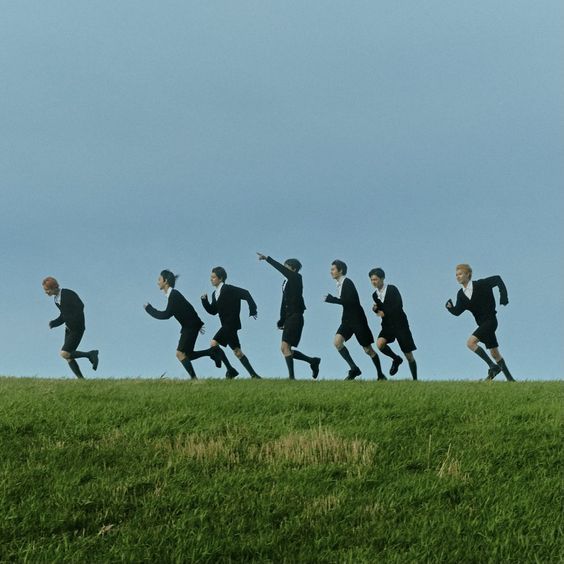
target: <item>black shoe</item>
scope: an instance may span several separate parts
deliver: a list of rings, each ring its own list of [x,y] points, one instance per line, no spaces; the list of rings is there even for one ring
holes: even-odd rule
[[[401,357],[397,356],[393,361],[390,370],[389,374],[393,376],[398,373],[399,366],[403,363],[403,359]]]
[[[198,380],[197,376],[196,375],[192,375],[194,376],[191,376],[191,380]]]
[[[311,362],[312,376],[313,379],[317,379],[319,372],[319,368],[321,359],[318,357],[314,357]]]
[[[486,378],[486,381],[490,381],[494,379],[501,371],[501,368],[497,365],[495,365],[488,369],[488,374]]]
[[[92,368],[95,372],[96,371],[99,361],[99,350],[95,350],[90,352],[89,359],[92,364]]]
[[[236,369],[232,368],[226,372],[226,378],[229,379],[233,379],[239,375],[238,371]]]
[[[380,374],[382,375],[378,375],[377,380],[378,381],[387,381],[387,379],[384,374]]]
[[[219,348],[220,347],[212,347],[212,350],[210,356],[213,361],[214,361],[215,365],[217,368],[221,368],[222,363],[221,358],[221,354]]]
[[[258,374],[255,374],[251,375],[251,378],[254,379],[262,379]]]
[[[506,380],[510,382],[515,382],[516,380],[511,376],[513,375],[506,375]]]
[[[361,375],[361,371],[358,367],[352,368],[354,369],[349,370],[348,374],[345,379],[346,380],[354,380],[357,376]]]

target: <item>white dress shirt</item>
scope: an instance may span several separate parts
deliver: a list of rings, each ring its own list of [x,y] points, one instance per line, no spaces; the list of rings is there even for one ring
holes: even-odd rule
[[[469,298],[467,299],[471,299],[473,292],[473,285],[472,280],[470,280],[465,288],[463,288],[463,290],[464,294]]]
[[[170,287],[166,290],[165,295],[168,300],[169,298],[173,288],[171,287]]]
[[[346,276],[341,276],[340,278],[336,279],[337,289],[337,297],[340,298],[341,296],[341,292],[343,283],[346,278]]]
[[[380,289],[376,288],[376,291],[378,299],[382,302],[384,302],[387,288],[387,286],[385,283],[382,288],[383,289]]]
[[[221,290],[224,284],[222,281],[216,288],[214,293],[215,295],[216,301],[218,300],[221,292]]]

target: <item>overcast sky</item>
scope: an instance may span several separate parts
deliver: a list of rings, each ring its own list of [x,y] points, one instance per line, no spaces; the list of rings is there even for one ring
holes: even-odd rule
[[[321,300],[336,288],[328,272],[334,258],[346,261],[376,335],[380,321],[370,311],[372,289],[366,273],[379,265],[402,294],[416,344],[421,379],[478,379],[485,375],[485,365],[464,346],[475,325],[470,313],[455,319],[443,307],[458,291],[453,269],[458,262],[470,262],[476,279],[499,273],[508,286],[510,304],[498,309],[500,349],[516,379],[563,378],[563,173],[564,127],[563,3],[556,1],[298,1],[87,1],[0,2],[0,240],[2,291],[0,298],[0,375],[72,377],[59,355],[64,331],[46,326],[58,313],[41,288],[42,277],[53,275],[85,301],[87,330],[81,349],[100,348],[99,377],[186,377],[174,354],[180,328],[175,321],[155,321],[142,310],[146,301],[163,310],[166,302],[155,283],[160,270],[167,267],[180,274],[177,287],[195,305],[208,329],[196,347],[204,348],[218,327],[218,319],[205,314],[198,297],[209,290],[210,267],[225,266],[231,283],[249,289],[258,303],[259,319],[243,318],[242,349],[261,375],[286,378],[287,371],[279,350],[280,332],[275,329],[283,279],[273,268],[256,260],[256,250],[282,260],[293,256],[302,260],[307,310],[301,351],[322,357],[321,378],[343,378],[348,368],[331,345],[342,310]],[[374,377],[372,364],[354,341],[348,347],[368,379]],[[207,358],[194,363],[200,376],[223,377]],[[310,376],[306,364],[296,363],[298,378]],[[397,377],[410,375],[405,363]],[[95,375],[82,360],[86,377]]]

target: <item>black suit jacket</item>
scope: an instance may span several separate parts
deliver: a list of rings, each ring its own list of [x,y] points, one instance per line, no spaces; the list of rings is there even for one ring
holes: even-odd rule
[[[378,310],[383,312],[384,316],[382,319],[382,328],[391,328],[396,329],[405,328],[409,326],[407,317],[403,309],[403,305],[401,295],[397,287],[393,285],[387,285],[384,301],[382,301],[378,298],[378,294],[375,290],[372,297],[378,308]]]
[[[182,330],[187,329],[192,329],[196,328],[199,330],[204,324],[194,308],[182,294],[177,289],[172,289],[169,296],[166,310],[162,311],[156,309],[150,304],[147,305],[146,310],[151,316],[157,319],[168,319],[173,317],[182,325]]]
[[[257,315],[257,307],[249,291],[232,285],[224,284],[221,289],[220,296],[217,301],[213,291],[211,304],[207,298],[202,298],[202,304],[204,308],[209,314],[214,315],[218,314],[221,322],[222,327],[233,330],[237,330],[241,329],[240,313],[241,309],[241,301],[247,301],[249,308],[249,315],[253,316]]]
[[[287,280],[284,286],[280,312],[280,318],[278,322],[278,327],[283,327],[287,317],[297,313],[302,315],[306,308],[303,296],[303,282],[301,274],[293,271],[270,257],[267,257],[267,262],[279,271]]]
[[[343,306],[342,323],[351,326],[356,326],[364,324],[367,324],[367,319],[364,311],[361,305],[358,293],[354,284],[349,278],[345,278],[342,285],[340,298],[330,295],[327,296],[326,301],[329,303],[339,304]]]
[[[61,325],[64,323],[68,329],[75,331],[85,331],[84,305],[77,293],[69,289],[61,289],[60,294],[60,304],[56,304],[60,311],[59,317],[49,323],[51,327],[56,327]]]
[[[508,298],[506,286],[500,276],[496,275],[488,278],[473,281],[473,290],[471,300],[466,296],[462,288],[458,291],[456,303],[453,308],[447,309],[451,314],[458,316],[468,309],[473,315],[477,324],[480,325],[488,319],[496,316],[496,305],[493,292],[493,288],[497,286],[500,292],[500,303],[504,305],[508,303]]]

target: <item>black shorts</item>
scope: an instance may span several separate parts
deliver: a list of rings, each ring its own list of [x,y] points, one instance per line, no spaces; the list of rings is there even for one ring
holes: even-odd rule
[[[240,342],[238,336],[238,330],[222,327],[221,327],[218,332],[214,335],[213,340],[214,340],[224,347],[229,346],[233,350],[241,347]]]
[[[70,353],[75,352],[78,348],[84,333],[84,329],[82,330],[73,330],[66,327],[65,330],[65,336],[64,343],[61,350]]]
[[[296,312],[285,319],[283,329],[282,340],[292,346],[298,346],[300,341],[304,324],[304,315]]]
[[[493,317],[488,319],[481,324],[472,334],[481,342],[485,345],[487,349],[497,348],[499,345],[496,337],[495,332],[498,326],[497,318]]]
[[[400,348],[403,353],[409,353],[415,350],[417,350],[409,327],[393,328],[386,327],[381,330],[377,338],[384,338],[389,345],[397,339]]]
[[[374,343],[374,338],[372,333],[367,323],[366,324],[354,325],[341,324],[336,334],[340,334],[347,342],[354,334],[360,346],[366,347]]]
[[[200,329],[191,328],[187,328],[182,330],[179,341],[177,347],[177,351],[182,352],[187,355],[193,352],[198,335]]]

